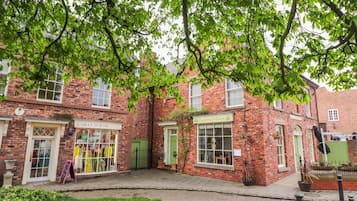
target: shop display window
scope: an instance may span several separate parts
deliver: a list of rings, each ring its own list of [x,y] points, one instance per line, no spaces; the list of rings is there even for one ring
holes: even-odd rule
[[[84,174],[106,172],[112,171],[116,171],[115,158],[115,145],[116,147],[115,141],[116,131],[110,130],[88,129],[80,129],[76,131],[76,140],[73,153],[74,167],[77,174]]]

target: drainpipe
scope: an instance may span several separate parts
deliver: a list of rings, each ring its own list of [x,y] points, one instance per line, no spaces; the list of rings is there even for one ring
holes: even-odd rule
[[[314,88],[314,92],[315,102],[316,111],[318,126],[318,127],[321,132],[319,117],[318,107],[317,98],[317,93],[316,88]]]
[[[151,87],[149,89],[150,94],[149,105],[149,116],[150,122],[148,126],[149,127],[148,132],[148,142],[149,140],[148,147],[148,151],[149,155],[148,160],[149,164],[148,168],[152,168],[153,164],[153,142],[154,124],[154,99],[155,101],[154,89],[155,88]]]

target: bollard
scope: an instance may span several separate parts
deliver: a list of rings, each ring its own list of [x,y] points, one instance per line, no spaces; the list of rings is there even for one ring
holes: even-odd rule
[[[354,196],[352,195],[348,195],[348,201],[355,201]]]
[[[303,198],[304,196],[302,192],[297,192],[295,195],[296,201],[303,201]]]
[[[344,201],[344,196],[342,182],[343,181],[342,176],[339,172],[337,175],[338,187],[339,195],[339,199],[340,201]]]

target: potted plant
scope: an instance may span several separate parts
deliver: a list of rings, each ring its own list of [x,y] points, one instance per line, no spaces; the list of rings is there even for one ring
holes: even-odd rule
[[[163,160],[164,156],[164,153],[160,153],[159,155],[158,164],[158,168],[161,169],[165,167],[165,164]]]
[[[309,173],[307,169],[305,163],[302,169],[301,167],[301,175],[302,173],[301,181],[298,181],[298,183],[300,190],[306,192],[310,192],[313,181],[313,179],[319,179],[316,175]]]
[[[338,167],[338,170],[342,171],[346,171],[353,172],[357,171],[357,164],[352,164],[351,162],[347,164],[342,164],[342,165]]]

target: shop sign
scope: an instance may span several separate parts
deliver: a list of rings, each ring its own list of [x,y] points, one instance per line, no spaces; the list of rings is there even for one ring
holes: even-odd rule
[[[80,128],[97,129],[101,129],[116,130],[120,130],[122,129],[122,125],[121,123],[113,122],[102,121],[86,120],[75,120],[75,124],[74,127],[76,128]]]
[[[213,123],[228,122],[232,122],[233,120],[233,113],[224,113],[224,114],[206,115],[198,116],[194,116],[193,119],[193,123],[196,124]]]

